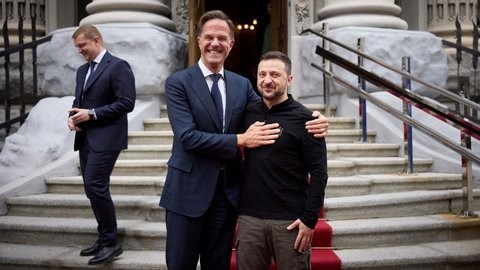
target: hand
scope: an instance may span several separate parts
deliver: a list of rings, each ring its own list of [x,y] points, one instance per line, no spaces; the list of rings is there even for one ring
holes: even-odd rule
[[[257,121],[250,126],[245,133],[237,135],[237,144],[241,147],[254,148],[275,143],[275,139],[278,138],[281,131],[278,123],[268,124],[261,122]]]
[[[74,124],[71,118],[73,117],[70,116],[67,121],[68,126],[71,131],[81,131],[81,129]]]
[[[90,118],[88,114],[88,110],[86,109],[73,108],[67,111],[72,115],[68,118],[67,124],[71,130],[79,131],[82,129],[78,128],[78,124],[90,120]]]
[[[329,124],[327,118],[319,112],[318,111],[314,111],[311,116],[318,117],[318,119],[311,120],[307,122],[306,123],[306,128],[308,132],[314,134],[314,137],[318,138],[322,138],[326,136],[328,132]]]
[[[299,229],[297,237],[294,244],[294,250],[295,248],[298,252],[302,252],[308,250],[312,239],[313,237],[314,229],[312,229],[307,226],[303,223],[302,223],[300,219],[298,219],[295,221],[287,227],[287,230],[292,230],[298,227]]]

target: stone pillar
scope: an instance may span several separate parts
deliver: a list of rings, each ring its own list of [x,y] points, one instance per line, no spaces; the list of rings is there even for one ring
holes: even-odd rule
[[[93,2],[87,5],[86,10],[90,15],[83,19],[79,25],[88,24],[118,23],[141,22],[148,22],[171,31],[176,32],[176,27],[173,21],[170,19],[171,11],[169,7],[165,5],[163,0],[93,0]]]
[[[24,37],[23,42],[26,43],[31,41],[32,27],[32,15],[36,16],[35,22],[37,33],[37,38],[45,35],[45,0],[0,0],[0,27],[3,27],[6,20],[8,26],[10,46],[14,46],[19,44],[19,35],[18,31],[19,21],[22,17],[23,21]],[[3,32],[2,28],[2,36],[0,36],[0,47],[4,47]]]
[[[328,22],[329,29],[333,29],[348,26],[358,26],[384,28],[389,28],[406,30],[408,26],[406,22],[398,17],[401,11],[400,7],[394,3],[394,0],[325,0],[325,4],[324,7],[318,10],[317,15],[319,22],[315,23],[311,28],[317,31],[321,31],[323,22]]]

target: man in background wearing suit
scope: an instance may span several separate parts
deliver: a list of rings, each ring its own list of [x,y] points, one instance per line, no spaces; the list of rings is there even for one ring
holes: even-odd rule
[[[90,201],[92,209],[98,224],[98,239],[92,246],[81,251],[80,256],[95,256],[87,263],[94,265],[108,262],[123,252],[117,237],[117,226],[114,206],[109,189],[110,176],[120,151],[127,148],[128,138],[128,127],[127,114],[134,109],[136,94],[134,76],[129,64],[125,61],[110,54],[103,46],[102,37],[98,29],[91,25],[83,25],[76,30],[72,37],[77,50],[87,62],[77,70],[76,79],[75,97],[68,121],[68,127],[76,133],[75,137],[74,150],[79,150],[80,164],[86,195]]]
[[[247,104],[260,100],[248,79],[224,69],[223,64],[234,44],[234,27],[232,21],[222,11],[216,10],[205,13],[200,19],[196,34],[202,57],[195,65],[172,75],[166,80],[165,87],[169,119],[174,135],[172,154],[168,162],[168,172],[159,205],[166,209],[167,242],[166,259],[169,270],[195,270],[200,256],[201,269],[229,270],[230,265],[231,250],[236,221],[236,212],[241,188],[240,181],[242,166],[241,147],[253,148],[274,143],[280,132],[277,122],[269,125],[259,122],[253,123],[245,133],[243,127],[244,112]],[[326,135],[328,124],[325,117],[308,122],[307,128],[321,137]]]

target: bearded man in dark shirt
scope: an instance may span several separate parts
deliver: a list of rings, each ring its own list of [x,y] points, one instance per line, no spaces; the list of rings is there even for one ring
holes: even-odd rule
[[[279,123],[283,131],[274,144],[252,149],[245,149],[245,171],[238,223],[237,248],[237,266],[239,270],[269,269],[272,259],[277,263],[277,269],[310,269],[310,245],[320,209],[324,201],[324,192],[327,182],[327,157],[325,140],[315,138],[305,130],[304,123],[312,119],[312,112],[296,101],[286,92],[292,80],[290,59],[283,53],[276,51],[266,52],[261,58],[258,67],[257,86],[263,100],[252,104],[247,107],[245,118],[245,128],[258,121],[268,123]]]

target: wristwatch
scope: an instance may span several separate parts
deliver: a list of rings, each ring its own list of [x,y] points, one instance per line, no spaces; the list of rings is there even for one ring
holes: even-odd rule
[[[95,114],[94,109],[90,109],[89,108],[88,113],[90,120],[95,120]]]

